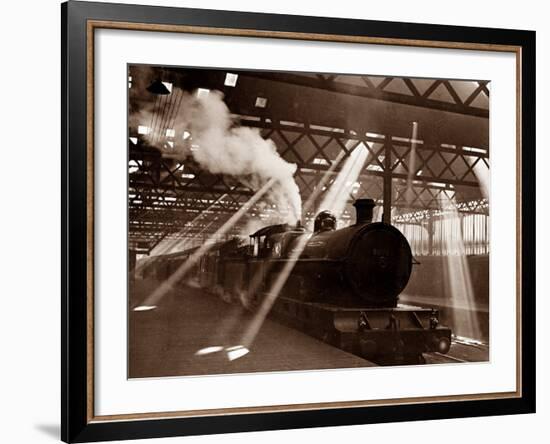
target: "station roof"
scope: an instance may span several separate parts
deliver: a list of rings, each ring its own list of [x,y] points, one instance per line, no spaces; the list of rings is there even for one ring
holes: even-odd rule
[[[224,101],[240,125],[258,128],[263,137],[272,139],[282,157],[298,166],[295,178],[304,201],[319,184],[320,175],[331,169],[332,163],[343,150],[346,156],[361,142],[369,152],[369,158],[350,192],[350,202],[356,197],[370,197],[379,203],[383,200],[383,180],[385,172],[391,170],[393,206],[419,210],[437,209],[437,201],[441,191],[452,190],[463,211],[486,212],[487,208],[474,169],[477,165],[489,169],[489,82],[482,80],[449,80],[383,77],[379,76],[272,72],[227,69],[161,68],[133,64],[129,68],[129,113],[137,116],[141,110],[152,109],[165,141],[163,149],[152,148],[140,131],[140,127],[154,124],[133,119],[129,123],[129,181],[130,249],[147,253],[161,241],[174,238],[198,238],[212,235],[255,192],[235,178],[212,174],[204,170],[190,158],[183,161],[171,155],[171,144],[180,135],[170,134],[178,108],[178,95],[172,93],[160,96],[146,90],[155,79],[160,79],[174,91],[218,90],[224,93]],[[410,178],[410,168],[414,168],[414,202],[406,201],[403,189]],[[410,164],[412,122],[417,124],[416,165]],[[243,227],[238,225],[230,232],[236,235]],[[314,218],[313,214],[304,214],[304,218]]]

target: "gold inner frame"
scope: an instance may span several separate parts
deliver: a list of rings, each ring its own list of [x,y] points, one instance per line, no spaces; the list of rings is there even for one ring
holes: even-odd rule
[[[522,227],[521,205],[522,201],[521,186],[522,173],[521,160],[522,125],[521,86],[522,48],[518,46],[474,43],[419,40],[289,32],[242,29],[137,23],[93,20],[87,20],[87,209],[87,423],[97,422],[145,419],[174,418],[277,412],[380,406],[496,399],[517,398],[522,397],[522,354],[521,343],[522,295],[521,291],[522,273],[521,265],[522,249],[521,235]],[[514,53],[516,57],[516,391],[511,392],[399,398],[379,400],[347,401],[248,407],[219,408],[213,409],[107,415],[96,416],[94,412],[94,218],[94,31],[99,28],[140,31],[187,33],[194,34],[283,39],[404,46],[431,48],[456,49]]]

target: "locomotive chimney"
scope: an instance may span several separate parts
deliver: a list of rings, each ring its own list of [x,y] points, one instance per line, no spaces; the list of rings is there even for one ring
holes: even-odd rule
[[[360,224],[371,223],[373,219],[373,209],[376,205],[373,199],[359,199],[354,202],[353,206],[356,208],[356,224],[358,225]]]

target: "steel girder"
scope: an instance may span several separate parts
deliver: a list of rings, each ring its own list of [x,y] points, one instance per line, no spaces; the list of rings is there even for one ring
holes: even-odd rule
[[[304,201],[314,192],[321,178],[332,166],[335,177],[341,168],[332,164],[342,151],[346,157],[361,144],[368,150],[366,162],[347,198],[348,205],[357,197],[368,196],[383,204],[385,191],[391,198],[391,205],[397,212],[395,217],[408,218],[407,214],[432,214],[440,209],[442,200],[454,199],[459,205],[459,211],[487,214],[488,206],[481,193],[479,181],[475,170],[480,167],[488,172],[490,155],[486,149],[445,144],[436,146],[389,135],[371,134],[272,119],[242,116],[240,124],[258,128],[264,137],[274,141],[282,157],[298,166],[295,177]],[[133,244],[153,246],[161,239],[198,233],[186,226],[197,217],[206,218],[233,214],[253,195],[253,191],[234,179],[204,172],[192,159],[180,160],[171,157],[169,151],[164,152],[148,148],[139,138],[137,144],[129,143],[129,196],[130,238]],[[211,224],[206,233],[212,234],[220,226]],[[258,214],[263,210],[258,206],[252,210]],[[313,216],[304,214],[305,219]]]

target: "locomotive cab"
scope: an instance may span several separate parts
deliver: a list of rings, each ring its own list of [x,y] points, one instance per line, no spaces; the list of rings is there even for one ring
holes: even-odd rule
[[[299,225],[292,227],[287,224],[283,224],[265,227],[259,230],[250,236],[252,256],[256,258],[288,258],[294,250],[298,239],[303,236],[311,235],[304,228]]]

